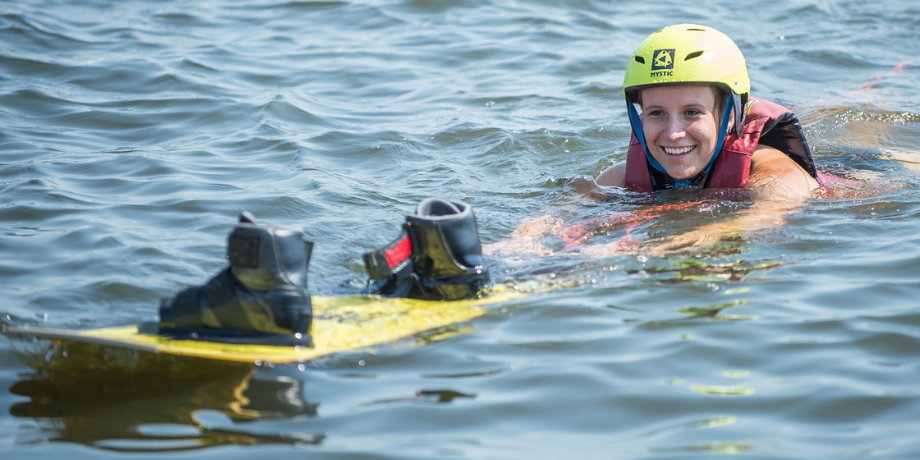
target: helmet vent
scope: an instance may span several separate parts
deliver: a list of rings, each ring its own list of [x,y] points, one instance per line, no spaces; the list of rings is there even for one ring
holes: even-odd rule
[[[639,63],[641,64],[645,64],[645,59],[640,56],[634,56],[634,60]]]
[[[695,28],[688,28],[687,31],[694,31],[705,32],[706,30],[707,29]]]
[[[685,57],[685,61],[686,61],[699,57],[703,54],[704,51],[696,51],[690,53]]]

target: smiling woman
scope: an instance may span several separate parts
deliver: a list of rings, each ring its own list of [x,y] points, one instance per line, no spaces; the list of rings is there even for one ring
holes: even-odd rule
[[[628,61],[623,86],[632,133],[626,160],[607,169],[594,180],[577,178],[568,183],[574,190],[595,198],[608,199],[597,187],[617,187],[640,192],[653,192],[684,187],[708,190],[731,189],[740,190],[753,202],[745,211],[689,231],[642,242],[640,250],[653,255],[702,248],[742,233],[756,231],[782,224],[786,216],[819,188],[819,174],[800,123],[794,113],[774,103],[750,97],[751,86],[744,57],[737,45],[726,35],[709,27],[692,24],[679,24],[666,27],[648,36],[637,48]],[[559,232],[562,224],[558,218],[528,219],[506,240],[488,246],[487,250],[494,253],[532,251],[548,252],[538,241],[543,236]],[[636,250],[635,246],[623,247],[620,241],[580,248],[581,252],[602,256]]]
[[[624,91],[633,132],[627,160],[604,171],[597,179],[598,185],[623,187],[639,191],[649,191],[692,185],[708,188],[748,188],[753,196],[807,197],[818,186],[817,175],[810,150],[795,115],[777,105],[749,97],[750,83],[743,55],[731,39],[715,29],[691,24],[677,24],[657,31],[643,41],[629,61],[624,81]],[[641,116],[636,110],[636,105],[641,106]]]
[[[676,86],[672,85],[652,87],[642,90],[643,126],[647,148],[653,157],[665,170],[670,177],[680,180],[689,180],[698,176],[709,162],[714,153],[719,132],[716,120],[719,115],[714,91],[711,86],[702,85]],[[625,175],[621,180],[608,185],[625,186]],[[601,176],[605,179],[610,176]]]

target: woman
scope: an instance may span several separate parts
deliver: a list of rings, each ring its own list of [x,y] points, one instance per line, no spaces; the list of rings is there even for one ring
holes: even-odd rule
[[[795,114],[775,104],[749,97],[750,84],[743,55],[731,39],[715,29],[691,24],[680,24],[667,27],[652,34],[641,43],[629,61],[624,80],[624,91],[633,134],[626,161],[609,168],[597,178],[598,185],[623,187],[639,191],[649,191],[691,185],[707,188],[747,188],[754,197],[762,195],[794,197],[807,197],[818,185],[814,161]],[[641,115],[635,108],[641,106]]]
[[[750,83],[743,54],[731,39],[715,29],[693,24],[679,24],[663,28],[645,39],[630,58],[624,79],[624,92],[632,133],[626,161],[616,164],[599,175],[596,181],[577,179],[570,183],[576,190],[597,197],[600,186],[625,188],[633,191],[648,192],[692,186],[706,190],[741,189],[754,201],[751,207],[735,216],[697,228],[692,231],[644,243],[643,251],[654,254],[707,246],[743,231],[753,231],[782,223],[783,216],[820,186],[812,155],[797,117],[790,111],[776,104],[750,97]],[[546,235],[559,232],[565,223],[559,219],[550,216],[526,221],[506,240],[486,247],[489,253],[546,251],[538,240]],[[614,243],[583,248],[587,252],[603,255],[623,250]]]

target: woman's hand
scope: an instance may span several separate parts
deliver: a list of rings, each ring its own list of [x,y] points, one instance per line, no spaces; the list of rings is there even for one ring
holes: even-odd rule
[[[551,234],[555,234],[561,230],[564,223],[562,219],[550,215],[546,216],[524,219],[509,237],[498,242],[482,246],[484,253],[491,255],[506,256],[528,254],[538,254],[543,255],[551,253],[550,249],[544,247],[539,240]]]
[[[595,180],[589,176],[580,176],[569,180],[565,185],[569,189],[577,193],[592,199],[603,202],[607,200],[607,196]]]

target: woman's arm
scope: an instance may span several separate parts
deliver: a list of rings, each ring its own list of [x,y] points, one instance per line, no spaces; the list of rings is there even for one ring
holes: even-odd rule
[[[818,186],[817,182],[796,163],[781,151],[765,146],[759,146],[752,156],[751,170],[746,189],[754,203],[751,207],[732,216],[700,227],[694,230],[659,239],[649,240],[640,245],[640,252],[657,255],[690,251],[713,245],[729,237],[783,225],[785,216],[800,206]],[[517,253],[547,253],[552,252],[539,243],[541,238],[559,231],[565,223],[560,217],[544,216],[537,218],[525,219],[509,238],[483,248],[488,253],[509,255]],[[599,186],[625,187],[625,161],[606,169],[595,181],[573,180],[571,188],[583,195],[593,197],[600,192]],[[614,243],[587,246],[582,249],[584,253],[599,256],[609,256],[626,251],[634,252],[636,247],[625,249]]]
[[[692,231],[675,235],[644,245],[649,254],[660,254],[687,251],[709,246],[729,237],[745,233],[755,232],[784,224],[785,216],[799,207],[812,193],[819,186],[816,180],[784,153],[771,147],[759,146],[752,156],[751,171],[746,188],[753,202],[751,207],[730,218],[702,226]]]
[[[542,239],[548,236],[555,235],[562,229],[565,223],[565,214],[571,214],[572,206],[578,207],[577,201],[584,197],[602,202],[607,200],[611,189],[606,189],[589,176],[583,176],[571,179],[564,185],[568,191],[576,193],[574,202],[567,200],[553,204],[552,209],[545,209],[546,215],[524,219],[508,237],[495,243],[484,245],[483,250],[485,254],[508,256],[526,254],[551,254],[552,250],[543,246]],[[613,166],[608,171],[617,167]]]
[[[764,146],[759,146],[752,155],[750,176],[747,186],[754,199],[802,199],[810,197],[812,193],[820,184],[788,156],[775,148]]]
[[[554,216],[546,215],[544,216],[524,219],[514,231],[506,238],[494,243],[483,245],[483,253],[490,255],[504,256],[525,255],[546,255],[553,252],[549,249],[543,246],[540,240],[548,235],[554,234],[561,230],[564,224],[563,220]]]

